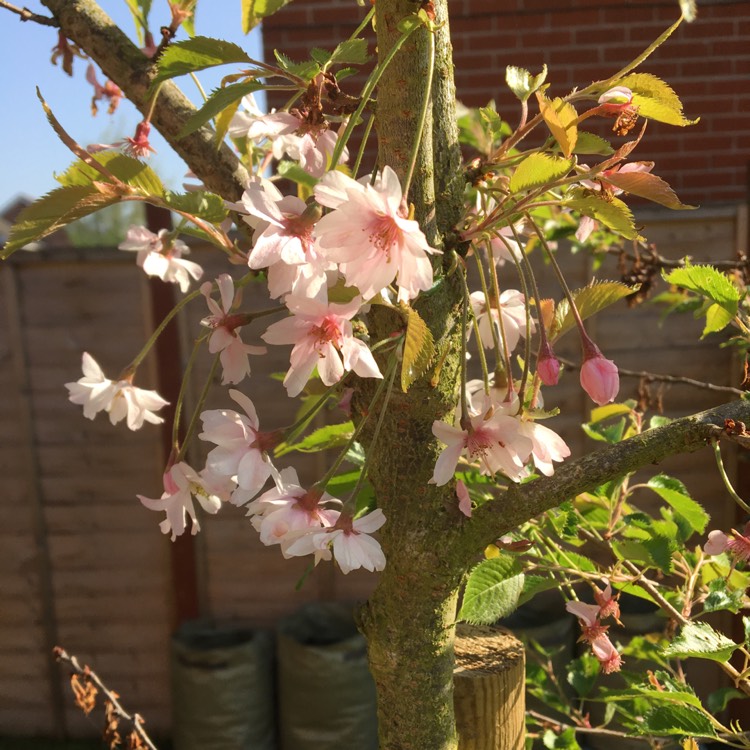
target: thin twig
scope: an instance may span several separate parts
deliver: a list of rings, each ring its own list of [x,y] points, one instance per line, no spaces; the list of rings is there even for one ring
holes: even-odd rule
[[[533,710],[527,710],[526,714],[533,718],[543,725],[558,728],[561,730],[571,728],[578,732],[614,737],[624,738],[649,742],[650,738],[627,734],[629,733],[604,728],[590,727],[585,727],[578,725],[568,724]]]
[[[118,718],[127,722],[132,726],[132,730],[146,747],[152,750],[157,750],[156,746],[143,727],[143,719],[138,713],[129,714],[122,706],[118,700],[117,694],[110,690],[102,681],[96,673],[87,666],[82,667],[75,656],[68,654],[62,647],[55,647],[54,653],[58,661],[68,664],[76,675],[80,676],[94,684],[111,705]]]
[[[629,377],[637,377],[650,382],[663,382],[688,385],[710,391],[729,393],[738,396],[744,395],[747,392],[730,386],[724,386],[696,380],[688,377],[656,373],[645,371],[638,371],[625,369],[617,367],[619,374]],[[558,360],[567,368],[573,370],[578,370],[581,366],[570,360],[557,356]]]
[[[4,8],[19,15],[19,20],[24,22],[28,21],[32,21],[42,25],[58,28],[61,24],[54,18],[40,15],[31,11],[27,7],[20,8],[4,0],[0,0],[0,8]]]

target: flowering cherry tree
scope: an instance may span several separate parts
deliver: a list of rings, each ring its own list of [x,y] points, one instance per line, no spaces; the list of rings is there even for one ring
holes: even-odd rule
[[[84,78],[94,87],[92,106],[128,99],[144,114],[135,133],[112,145],[84,148],[41,100],[51,124],[76,158],[57,188],[21,214],[4,250],[6,255],[74,220],[119,201],[142,201],[170,210],[181,219],[175,231],[131,227],[120,245],[147,274],[177,285],[184,296],[117,379],[108,379],[90,353],[83,353],[83,376],[65,387],[89,420],[103,413],[135,430],[160,421],[161,396],[133,385],[139,367],[168,321],[188,303],[209,307],[195,339],[215,356],[226,398],[223,409],[206,410],[201,400],[185,435],[176,424],[161,497],[138,496],[144,507],[163,515],[159,529],[172,537],[200,531],[195,502],[210,515],[229,503],[247,508],[249,531],[288,557],[309,556],[311,563],[381,572],[378,587],[358,615],[377,688],[381,747],[444,750],[457,747],[452,692],[455,621],[492,622],[545,588],[559,587],[580,624],[594,672],[615,673],[627,659],[606,632],[619,617],[618,592],[636,593],[664,610],[681,631],[669,655],[718,661],[739,691],[750,694],[748,645],[728,640],[699,619],[705,612],[743,607],[750,547],[746,531],[715,530],[690,549],[688,539],[706,533],[707,516],[676,479],[656,475],[647,484],[667,505],[658,519],[641,510],[627,479],[637,469],[721,438],[744,442],[745,401],[668,423],[648,425],[633,403],[618,404],[619,370],[586,331],[585,319],[635,290],[615,281],[571,291],[556,259],[554,230],[565,226],[578,243],[642,241],[623,197],[631,194],[673,209],[687,209],[649,162],[631,160],[650,119],[688,127],[679,98],[667,83],[637,68],[675,30],[681,18],[632,63],[564,96],[554,96],[546,75],[509,66],[506,82],[519,101],[519,122],[513,129],[490,106],[457,118],[447,0],[377,0],[347,40],[298,64],[278,53],[274,64],[253,60],[238,45],[193,35],[193,0],[173,0],[158,45],[149,29],[150,2],[129,1],[143,45],[138,47],[89,0],[42,0],[60,34],[53,55],[72,74],[76,56],[89,58]],[[665,670],[628,697],[653,699],[657,708],[644,717],[622,708],[623,720],[651,735],[741,739],[700,705],[679,668]],[[554,344],[571,330],[581,339],[580,386],[599,408],[588,427],[610,445],[573,462],[543,396],[562,376]],[[666,278],[702,304],[708,334],[733,325],[741,342],[750,331],[741,288],[713,267],[685,265]],[[290,398],[317,393],[295,424],[264,431],[253,402],[251,359],[267,352],[260,343],[291,348],[284,385]],[[305,485],[282,457],[303,442],[317,413],[338,402],[352,420],[315,433],[320,448],[344,447],[316,483]],[[151,127],[159,129],[202,183],[184,193],[169,192],[149,165]],[[198,110],[188,104],[172,79],[218,65],[235,66]],[[190,231],[227,256],[227,272],[207,280],[181,235]],[[541,298],[529,252],[539,247],[560,282],[556,299]],[[276,306],[251,313],[242,309],[249,279],[260,276]],[[261,89],[289,92],[289,104],[280,112],[262,113],[252,95]],[[359,476],[343,498],[327,491],[347,461],[356,465]],[[184,453],[191,439],[211,445],[204,467],[188,465]],[[583,129],[590,117],[613,122],[612,143]],[[379,157],[369,175],[360,168],[376,132]],[[571,708],[569,729],[592,730],[588,717]],[[604,551],[595,561],[575,549],[592,540]],[[266,12],[243,2],[248,29]],[[359,68],[365,86],[347,88],[346,75]],[[377,35],[377,59],[363,34],[371,27]],[[665,693],[672,695],[669,721],[660,713]],[[746,660],[739,668],[728,662],[735,650]],[[183,25],[191,38],[173,40]]]

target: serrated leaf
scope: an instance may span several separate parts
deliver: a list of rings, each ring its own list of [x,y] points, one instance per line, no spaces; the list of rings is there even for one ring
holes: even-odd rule
[[[70,185],[55,189],[25,208],[19,215],[0,254],[1,258],[6,259],[13,253],[32,242],[37,241],[72,222],[120,201],[121,195],[114,193],[102,192],[92,185]]]
[[[599,675],[600,669],[598,660],[590,652],[585,652],[579,657],[568,664],[566,677],[568,682],[574,689],[578,698],[584,698],[590,694]]]
[[[678,210],[694,209],[697,207],[682,203],[668,183],[656,175],[645,172],[615,172],[607,175],[606,181],[612,184],[628,193],[641,197],[671,209]]]
[[[613,304],[637,290],[637,287],[630,287],[620,282],[608,281],[601,281],[572,292],[574,301],[582,320],[583,320]],[[555,315],[549,334],[550,339],[556,340],[575,327],[575,319],[567,300],[562,300],[556,308]]]
[[[242,11],[242,29],[244,34],[247,34],[265,18],[273,14],[286,5],[291,0],[242,0],[241,13]]]
[[[622,416],[631,414],[633,410],[628,404],[612,403],[592,409],[589,422],[593,423],[605,420],[617,416]]]
[[[656,493],[678,513],[686,519],[693,530],[700,534],[704,532],[710,518],[702,506],[693,499],[684,485],[678,480],[663,474],[652,477],[647,483],[647,486]]]
[[[597,135],[584,131],[579,130],[575,147],[573,150],[575,154],[594,155],[609,155],[614,153],[614,149],[609,142]]]
[[[355,38],[340,43],[336,48],[330,58],[330,64],[349,64],[360,65],[365,63],[369,60],[367,39],[362,38]]]
[[[721,305],[728,305],[738,302],[741,298],[742,294],[726,275],[708,265],[687,265],[682,268],[675,269],[662,276],[669,283],[700,294]]]
[[[162,197],[166,191],[160,179],[150,166],[139,160],[125,155],[116,151],[104,151],[96,154],[96,161],[106,169],[110,176],[115,178],[146,195]],[[98,170],[78,159],[63,173],[55,177],[63,186],[80,185],[92,186],[94,182],[100,183],[109,181]]]
[[[518,192],[545,185],[565,176],[572,168],[574,163],[573,159],[565,159],[548,155],[543,153],[533,153],[519,163],[510,180],[510,188],[512,192]]]
[[[228,213],[222,198],[216,194],[205,191],[192,191],[184,194],[179,194],[171,192],[166,194],[165,201],[168,207],[174,210],[194,216],[216,225],[220,224],[226,217]]]
[[[547,66],[543,65],[542,71],[537,76],[532,76],[529,71],[519,67],[511,66],[506,66],[506,83],[520,101],[524,101],[542,85],[546,79],[547,73]]]
[[[737,614],[742,609],[744,602],[744,591],[729,588],[725,579],[718,578],[711,581],[708,586],[709,592],[703,602],[703,607],[705,612],[710,612],[726,610]]]
[[[659,706],[645,714],[643,721],[639,726],[640,733],[649,735],[662,736],[669,735],[689,737],[716,737],[716,732],[708,716],[697,708],[689,706]]]
[[[401,373],[401,387],[403,392],[407,392],[412,383],[427,371],[431,363],[435,353],[434,339],[429,329],[417,312],[413,308],[402,306],[402,311],[407,315],[407,328],[404,343]]]
[[[642,541],[643,547],[647,550],[650,560],[659,570],[665,574],[671,573],[673,568],[672,561],[672,556],[677,546],[674,538],[654,534],[649,538]]]
[[[580,425],[587,436],[595,440],[614,444],[618,443],[622,440],[626,424],[625,419],[621,419],[612,424],[590,423],[585,423]]]
[[[329,62],[331,58],[331,53],[326,50],[319,48],[311,48],[310,55],[313,60],[321,66],[325,66]]]
[[[537,90],[536,94],[542,116],[550,131],[560,147],[564,156],[569,158],[575,149],[578,135],[577,130],[577,123],[578,115],[573,105],[558,98],[552,100],[548,99]]]
[[[635,228],[633,215],[627,205],[617,198],[612,197],[605,199],[593,194],[580,197],[574,197],[566,201],[565,205],[573,210],[597,220],[626,239],[638,239],[639,235]]]
[[[459,619],[473,624],[491,624],[515,610],[523,588],[524,578],[520,563],[515,557],[505,554],[482,562],[473,568],[469,575],[464,594],[462,606],[458,616]]]
[[[321,72],[321,68],[315,60],[304,61],[299,63],[292,60],[278,50],[274,50],[274,56],[282,69],[291,74],[308,81],[310,80]]]
[[[691,657],[707,659],[724,663],[728,661],[732,653],[740,646],[704,622],[692,622],[683,626],[679,634],[666,649],[665,656],[681,658]]]
[[[682,104],[678,96],[670,86],[653,74],[645,73],[633,73],[617,81],[617,84],[628,88],[633,92],[632,104],[638,107],[638,113],[645,118],[654,120],[681,127],[696,124],[700,118],[689,120],[684,117]]]
[[[285,442],[278,445],[273,453],[277,458],[294,451],[306,453],[312,453],[343,445],[349,441],[354,431],[354,426],[351,421],[334,425],[329,425],[319,428],[298,442],[291,445]]]
[[[213,90],[199,110],[193,113],[184,125],[177,137],[182,138],[194,132],[221,113],[225,109],[238,102],[246,95],[262,89],[263,85],[253,80],[229,85]]]
[[[233,43],[217,39],[201,36],[168,45],[159,59],[157,73],[152,84],[152,88],[167,79],[212,67],[232,63],[240,63],[251,64],[253,61],[241,47]]]

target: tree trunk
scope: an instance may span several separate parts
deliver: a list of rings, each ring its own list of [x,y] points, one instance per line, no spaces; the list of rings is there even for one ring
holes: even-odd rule
[[[435,71],[432,99],[425,118],[409,199],[431,246],[444,250],[444,256],[436,256],[436,283],[434,289],[420,296],[415,306],[432,333],[443,362],[436,379],[434,370],[417,380],[406,394],[394,388],[377,443],[370,446],[371,425],[367,425],[363,439],[368,446],[370,479],[387,522],[380,535],[387,562],[379,586],[362,612],[361,624],[368,641],[371,670],[377,686],[381,750],[455,750],[457,743],[453,703],[454,639],[458,590],[469,559],[454,545],[465,518],[459,512],[452,482],[441,488],[429,484],[441,446],[431,433],[434,420],[451,420],[457,404],[461,346],[460,317],[461,289],[458,278],[441,279],[440,266],[449,260],[451,248],[445,241],[460,212],[460,155],[457,138],[453,76],[446,0],[436,0],[433,5],[440,28],[435,34]],[[413,33],[384,73],[378,90],[377,121],[381,166],[391,166],[403,180],[419,132],[431,54],[430,31],[422,27]],[[421,7],[412,0],[377,0],[376,9],[379,60],[383,60],[401,36],[397,23]],[[404,326],[399,314],[382,308],[372,310],[368,322],[372,340],[380,340]],[[369,403],[373,383],[362,382],[354,402],[362,407]]]

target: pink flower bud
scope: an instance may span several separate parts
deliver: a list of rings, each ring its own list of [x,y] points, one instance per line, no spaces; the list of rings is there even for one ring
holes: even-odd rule
[[[537,361],[537,372],[543,384],[548,386],[552,386],[558,383],[560,368],[560,363],[546,340],[541,346]]]
[[[723,553],[727,548],[729,540],[726,534],[720,530],[714,530],[708,533],[708,541],[703,545],[703,550],[706,555],[717,555]]]
[[[614,400],[619,390],[619,380],[618,369],[614,362],[603,357],[597,346],[589,341],[589,346],[585,346],[586,358],[582,365],[580,373],[580,381],[582,387],[594,402],[601,406]]]

